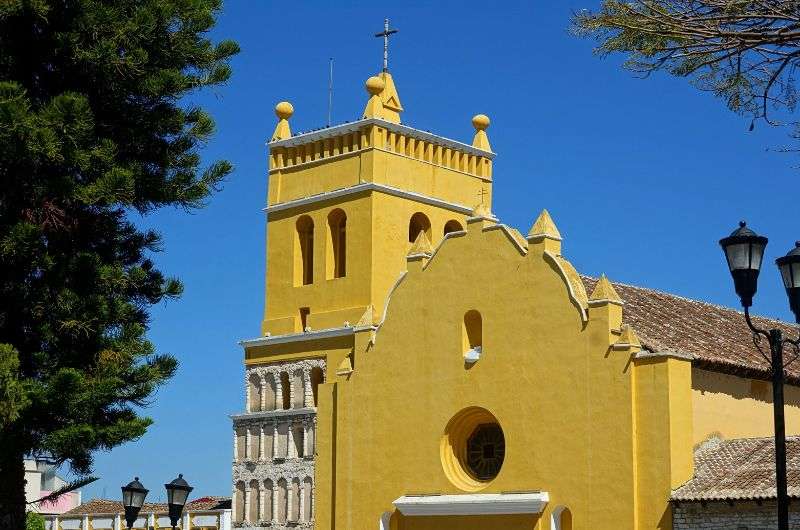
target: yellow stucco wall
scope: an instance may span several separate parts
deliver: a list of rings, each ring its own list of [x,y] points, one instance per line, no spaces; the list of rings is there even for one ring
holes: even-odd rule
[[[432,222],[428,236],[435,245],[441,240],[445,223],[453,219],[464,226],[470,208],[481,201],[491,205],[491,172],[478,176],[467,167],[463,170],[436,158],[433,144],[419,142],[371,124],[352,133],[290,149],[293,153],[300,149],[309,149],[302,158],[310,157],[309,161],[288,167],[275,162],[276,153],[272,153],[267,206],[315,196],[323,199],[268,213],[267,242],[266,302],[262,333],[281,334],[301,332],[299,310],[304,306],[311,310],[307,325],[316,330],[357,323],[371,305],[375,309],[374,320],[379,320],[387,294],[405,265],[405,255],[411,245],[408,240],[408,227],[411,216],[420,211]],[[328,278],[327,265],[331,255],[328,215],[338,207],[347,215],[347,275],[343,278]],[[297,231],[298,218],[308,215],[314,222],[314,282],[308,286],[298,281],[299,245]],[[369,190],[328,199],[323,194],[370,182],[378,183],[416,195],[405,197]],[[444,202],[439,205],[416,200],[417,195]],[[286,148],[276,148],[278,153],[289,152]],[[331,143],[336,143],[336,156]],[[437,147],[442,152],[456,153]]]
[[[635,389],[634,393],[636,458],[635,462],[637,479],[636,492],[631,502],[635,503],[637,516],[637,528],[648,529],[672,530],[671,510],[667,503],[671,490],[690,479],[692,475],[691,410],[691,365],[686,359],[661,358],[638,358],[634,364]]]
[[[482,188],[488,190],[487,202],[491,201],[491,165],[479,175],[476,167],[458,167],[457,158],[470,156],[455,150],[416,140],[412,136],[391,132],[377,125],[364,125],[358,132],[345,134],[293,148],[275,147],[271,149],[268,195],[268,205],[290,201],[340,189],[366,182],[374,182],[472,207],[478,200],[477,192]],[[310,150],[304,162],[290,166],[275,163],[275,157],[297,149]],[[344,143],[350,145],[346,152],[333,153],[332,149],[327,150],[321,145],[330,142]]]
[[[418,212],[423,213],[430,221],[429,239],[435,246],[444,238],[443,227],[448,221],[455,220],[465,229],[467,215],[401,198],[378,193],[373,193],[373,218],[375,239],[372,249],[372,261],[375,273],[373,277],[371,298],[376,312],[376,323],[380,320],[387,296],[401,273],[406,267],[406,256],[411,246],[408,240],[408,228],[411,217]]]
[[[485,407],[498,419],[506,439],[506,458],[499,476],[480,492],[547,491],[551,498],[540,520],[548,522],[552,509],[562,504],[570,507],[576,528],[636,528],[635,392],[631,372],[631,351],[610,349],[609,325],[617,313],[606,306],[592,307],[587,323],[568,294],[565,279],[552,260],[535,251],[525,255],[502,230],[482,230],[483,223],[471,223],[465,236],[448,238],[423,272],[420,262],[409,263],[410,271],[394,293],[375,345],[365,351],[356,350],[356,371],[332,384],[335,394],[335,427],[320,418],[320,429],[333,433],[325,444],[320,437],[319,454],[333,454],[334,492],[318,489],[317,528],[375,528],[382,513],[393,511],[392,501],[405,494],[464,493],[445,476],[438,447],[446,424],[456,413],[469,406]],[[396,528],[533,528],[539,517],[425,518],[395,516]],[[475,365],[467,369],[462,356],[462,318],[469,309],[480,310],[483,320],[483,354]],[[672,385],[648,397],[648,405],[669,409],[669,392],[683,384],[688,397],[688,379],[672,374]],[[659,470],[661,483],[671,484],[673,469],[669,457],[659,457],[668,467]],[[663,489],[640,491],[640,497],[656,496],[664,513],[667,493]],[[655,428],[640,426],[655,438]],[[689,414],[682,407],[674,414]]]
[[[261,332],[275,334],[300,332],[299,308],[308,307],[311,311],[308,320],[309,327],[316,330],[342,326],[345,321],[356,324],[371,303],[375,309],[376,319],[380,318],[387,295],[405,265],[405,256],[411,245],[408,239],[409,220],[417,212],[424,214],[432,224],[428,234],[435,244],[442,240],[445,223],[456,220],[463,228],[467,225],[465,214],[403,198],[376,192],[365,192],[356,195],[312,204],[270,215],[267,232],[268,245],[265,317]],[[336,209],[341,209],[347,216],[347,275],[342,278],[327,278],[326,265],[330,257],[328,215]],[[309,285],[295,285],[295,263],[298,259],[297,220],[306,214],[314,221],[314,282]]]
[[[699,443],[713,435],[725,438],[770,437],[774,434],[772,395],[772,388],[769,382],[739,377],[695,368],[692,375],[692,397],[694,413],[693,424],[693,443]],[[787,435],[800,435],[800,388],[786,385],[784,390],[786,431]]]
[[[312,329],[323,329],[342,326],[345,321],[357,322],[370,302],[372,271],[372,200],[369,193],[365,193],[270,214],[267,225],[267,261],[265,319],[262,329],[263,333],[282,334],[300,331],[299,308],[308,307],[311,311],[308,322]],[[347,216],[347,275],[342,278],[328,279],[326,273],[326,263],[330,233],[327,216],[337,208],[343,210]],[[314,282],[309,285],[295,285],[295,262],[299,261],[296,222],[303,215],[308,215],[314,221]]]

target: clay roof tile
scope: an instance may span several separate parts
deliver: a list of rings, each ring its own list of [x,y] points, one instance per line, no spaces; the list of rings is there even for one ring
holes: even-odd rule
[[[651,289],[616,283],[612,286],[624,303],[624,322],[633,327],[644,349],[653,352],[673,351],[686,353],[693,357],[693,364],[699,368],[758,379],[768,379],[768,365],[755,346],[750,332],[740,311]],[[777,327],[783,330],[786,336],[795,338],[798,334],[797,327],[782,321],[753,316],[753,320],[757,325],[767,328]],[[790,384],[800,385],[800,361],[787,366],[787,379]],[[598,284],[598,279],[582,276],[589,292]],[[762,346],[768,354],[769,347],[765,342]]]

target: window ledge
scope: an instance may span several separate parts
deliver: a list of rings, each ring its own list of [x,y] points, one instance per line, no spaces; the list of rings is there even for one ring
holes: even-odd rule
[[[477,346],[470,349],[464,353],[464,359],[468,364],[472,364],[476,362],[480,359],[482,352],[482,346]]]
[[[400,497],[393,502],[394,506],[405,516],[465,515],[514,514],[540,514],[549,500],[549,494],[545,492],[532,492],[528,493],[473,494],[451,495],[412,495]]]

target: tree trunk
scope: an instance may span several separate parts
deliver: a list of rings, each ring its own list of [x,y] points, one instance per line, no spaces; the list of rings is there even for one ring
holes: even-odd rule
[[[9,440],[8,437],[0,435],[0,530],[25,530],[25,510],[26,506],[25,491],[25,474],[24,453],[16,447],[13,440]]]

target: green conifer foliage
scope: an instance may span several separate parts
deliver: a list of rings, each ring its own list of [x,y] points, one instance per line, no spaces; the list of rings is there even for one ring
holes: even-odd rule
[[[151,258],[161,245],[158,233],[137,229],[135,217],[169,205],[191,210],[202,206],[233,168],[225,160],[202,166],[198,151],[213,133],[214,123],[204,110],[183,105],[181,98],[201,88],[226,82],[232,72],[227,61],[239,51],[236,42],[212,42],[208,35],[221,8],[220,0],[12,0],[0,2],[0,449],[0,528],[24,528],[24,455],[47,454],[83,475],[92,469],[92,451],[110,448],[142,436],[152,420],[137,415],[137,407],[148,404],[155,389],[175,374],[177,359],[157,352],[147,338],[150,305],[181,295],[182,283],[160,272]]]
[[[25,530],[45,530],[45,520],[43,516],[37,513],[33,512],[28,512],[26,515],[26,521]]]

